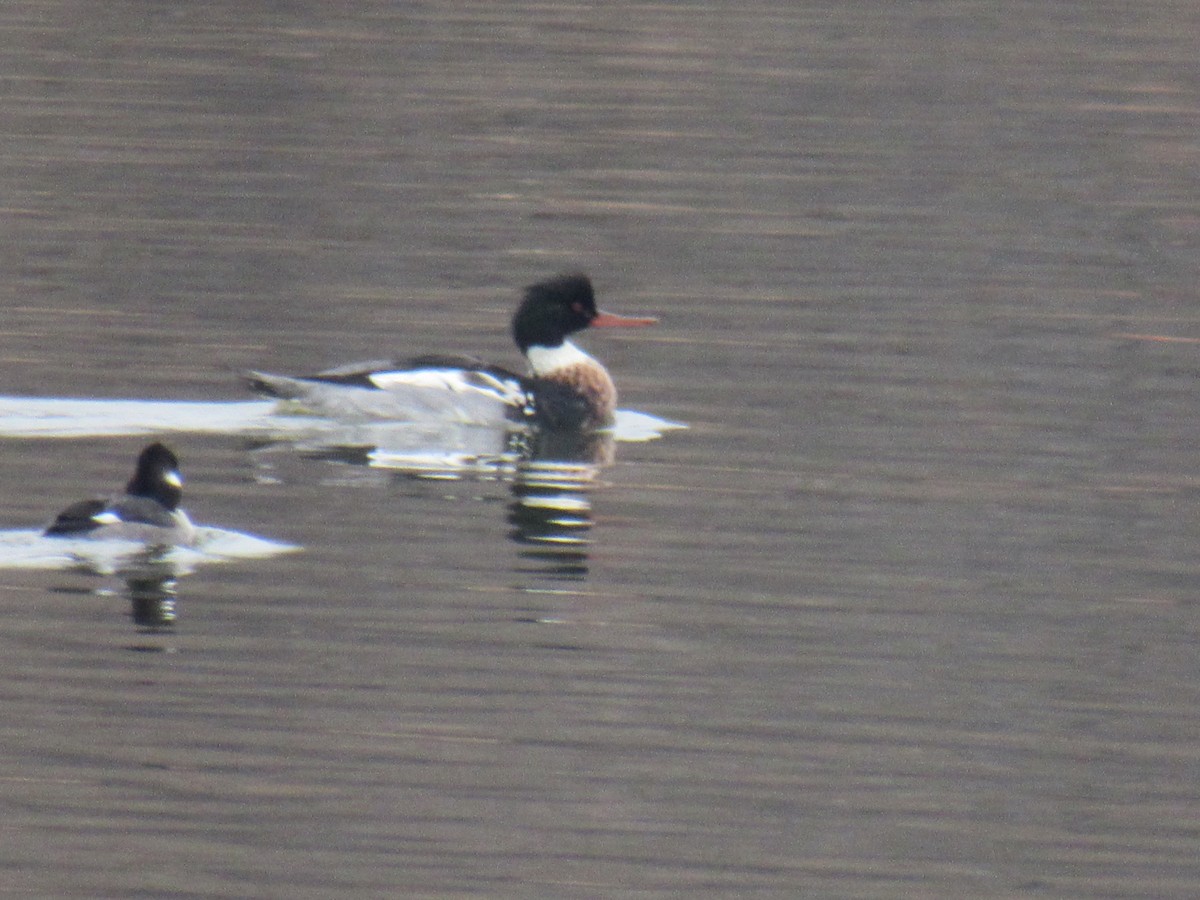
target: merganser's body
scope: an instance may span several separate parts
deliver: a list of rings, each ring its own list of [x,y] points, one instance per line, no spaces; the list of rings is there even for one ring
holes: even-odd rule
[[[486,425],[523,422],[554,429],[589,429],[612,425],[618,395],[611,377],[602,364],[566,338],[588,327],[639,326],[653,324],[655,319],[617,316],[597,309],[591,282],[585,275],[565,275],[530,286],[511,323],[514,340],[529,364],[529,374],[521,375],[468,356],[425,355],[400,366],[388,360],[346,365],[304,377],[249,372],[248,381],[258,393],[293,402],[310,412],[339,417],[424,421],[439,420]]]

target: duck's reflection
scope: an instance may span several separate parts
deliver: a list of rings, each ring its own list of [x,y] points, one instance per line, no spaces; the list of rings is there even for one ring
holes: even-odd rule
[[[431,442],[429,428],[392,425],[337,435],[351,440],[312,440],[291,444],[270,443],[257,448],[261,479],[275,481],[279,476],[274,451],[294,449],[303,457],[351,467],[365,477],[352,479],[339,475],[337,483],[378,483],[379,478],[427,481],[460,480],[509,484],[508,523],[512,526],[508,537],[519,546],[516,572],[579,581],[587,576],[592,521],[590,492],[600,470],[614,461],[616,442],[612,432],[568,430],[528,430],[500,431],[460,426],[442,426]],[[376,442],[362,443],[353,438],[372,437]]]
[[[509,537],[520,546],[518,571],[539,574],[567,580],[582,580],[588,574],[588,550],[592,523],[588,481],[578,478],[578,468],[562,465],[532,463],[520,470],[512,486],[508,520],[513,527]]]
[[[115,577],[124,582],[132,621],[140,632],[159,632],[172,629],[178,620],[177,587],[179,579],[189,571],[165,556],[171,551],[169,547],[155,548],[151,547],[133,556],[122,559],[115,565],[108,564],[98,565],[83,559],[78,560],[77,571],[90,575]]]
[[[135,625],[142,629],[155,631],[174,626],[177,617],[176,606],[175,579],[129,579],[127,583],[132,606],[131,617]]]
[[[179,619],[177,587],[179,580],[203,566],[242,560],[264,559],[301,550],[299,546],[261,538],[248,533],[206,525],[196,525],[190,545],[148,545],[139,541],[80,537],[46,536],[41,529],[0,529],[0,570],[43,570],[74,573],[102,581],[100,585],[85,588],[60,586],[51,588],[53,592],[109,597],[122,592],[111,587],[115,579],[124,584],[133,622],[140,631],[170,629]]]
[[[176,590],[178,578],[167,574],[138,573],[124,575],[131,607],[131,619],[140,630],[155,631],[172,628],[177,621]]]
[[[592,520],[590,491],[600,468],[614,461],[615,446],[611,433],[547,432],[530,433],[526,456],[517,467],[512,484],[508,521],[513,527],[509,537],[519,545],[517,572],[524,574],[535,574],[559,580],[581,581],[587,577]]]
[[[139,635],[171,633],[177,621],[177,584],[181,573],[155,565],[144,567],[140,564],[115,570],[105,567],[93,566],[81,561],[70,568],[84,576],[106,578],[107,585],[84,588],[60,586],[51,588],[52,592],[107,598],[123,593],[110,587],[113,578],[121,579],[125,587],[123,594],[130,604],[130,618]]]
[[[190,547],[139,545],[135,542],[82,539],[71,541],[60,538],[47,538],[37,532],[0,532],[0,567],[51,568],[106,579],[109,585],[115,578],[124,583],[133,622],[142,632],[169,629],[178,622],[179,614],[177,589],[179,581],[202,565],[239,560],[260,559],[299,550],[299,546],[270,541],[250,534],[208,526],[196,526],[196,539]],[[110,597],[115,591],[102,587],[87,592]]]

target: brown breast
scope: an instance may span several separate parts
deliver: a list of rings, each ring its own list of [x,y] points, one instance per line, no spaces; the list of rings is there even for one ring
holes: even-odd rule
[[[578,364],[554,371],[551,375],[543,376],[543,380],[550,381],[567,388],[584,398],[590,409],[589,420],[584,423],[585,427],[593,427],[611,424],[614,418],[617,401],[617,393],[614,383],[605,369],[600,365]]]

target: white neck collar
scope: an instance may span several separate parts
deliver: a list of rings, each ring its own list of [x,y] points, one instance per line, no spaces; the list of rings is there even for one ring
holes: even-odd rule
[[[559,347],[549,348],[535,345],[528,348],[526,356],[533,374],[539,376],[547,376],[557,371],[583,364],[594,364],[594,359],[570,341],[565,340]]]

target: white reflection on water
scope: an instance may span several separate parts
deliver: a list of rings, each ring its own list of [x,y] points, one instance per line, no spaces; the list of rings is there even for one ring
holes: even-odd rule
[[[600,469],[613,461],[617,442],[645,442],[688,426],[632,410],[618,410],[613,428],[595,432],[543,432],[522,427],[492,428],[452,423],[348,422],[281,411],[276,401],[178,401],[0,397],[0,438],[78,438],[180,433],[215,433],[241,436],[253,441],[261,481],[279,479],[271,455],[280,452],[377,471],[381,476],[432,479],[484,478],[508,482],[511,494],[508,512],[512,540],[519,546],[517,573],[570,581],[586,578],[591,517],[590,489]],[[194,545],[150,550],[131,542],[52,538],[30,531],[0,532],[0,568],[74,569],[126,578],[136,620],[162,625],[174,620],[174,580],[203,563],[262,557],[298,549],[248,535],[211,528],[200,528]]]
[[[404,423],[348,423],[322,417],[281,412],[277,403],[271,400],[235,401],[179,401],[34,397],[0,397],[0,437],[109,437],[176,432],[292,436],[315,435],[320,432],[386,433],[392,428],[420,432],[423,427],[439,431],[439,427]],[[660,437],[663,432],[687,426],[635,411],[619,410],[613,432],[618,441],[644,441]],[[486,428],[474,428],[479,431],[493,431]]]
[[[226,402],[86,399],[39,397],[0,397],[0,437],[48,438],[113,437],[177,432],[259,434],[288,429],[299,417],[275,415],[276,404],[271,401]]]
[[[38,569],[83,571],[100,575],[122,575],[151,563],[174,577],[191,573],[200,565],[270,557],[299,550],[298,546],[269,540],[252,535],[208,526],[197,526],[195,540],[187,546],[152,548],[138,541],[56,536],[47,537],[39,530],[0,530],[0,569]]]
[[[107,437],[177,433],[216,433],[242,436],[261,442],[261,449],[297,450],[312,455],[389,470],[423,473],[429,477],[456,477],[462,474],[493,472],[511,476],[519,462],[532,458],[548,458],[549,448],[531,448],[530,432],[521,426],[505,429],[449,423],[347,422],[315,416],[281,413],[275,400],[209,402],[18,397],[0,397],[0,438],[64,438]],[[614,442],[641,442],[656,439],[666,432],[688,426],[635,411],[619,409],[613,429],[598,434]],[[574,450],[566,458],[575,459]]]
[[[176,589],[178,579],[193,572],[200,565],[263,558],[298,551],[300,547],[239,532],[208,526],[197,526],[194,540],[187,546],[152,547],[136,541],[78,537],[46,536],[39,529],[0,530],[0,569],[40,569],[78,572],[101,576],[114,576],[124,581],[134,623],[141,629],[158,629],[173,625],[176,619]]]
[[[606,464],[613,460],[613,442],[641,442],[657,439],[666,431],[686,428],[686,426],[634,411],[620,410],[612,430],[588,433],[531,431],[521,428],[507,430],[451,425],[440,426],[437,435],[419,434],[419,426],[406,426],[408,431],[381,431],[370,444],[371,449],[365,462],[373,467],[422,473],[429,477],[453,477],[461,473],[493,471],[505,475],[514,475],[523,461],[538,460]]]

